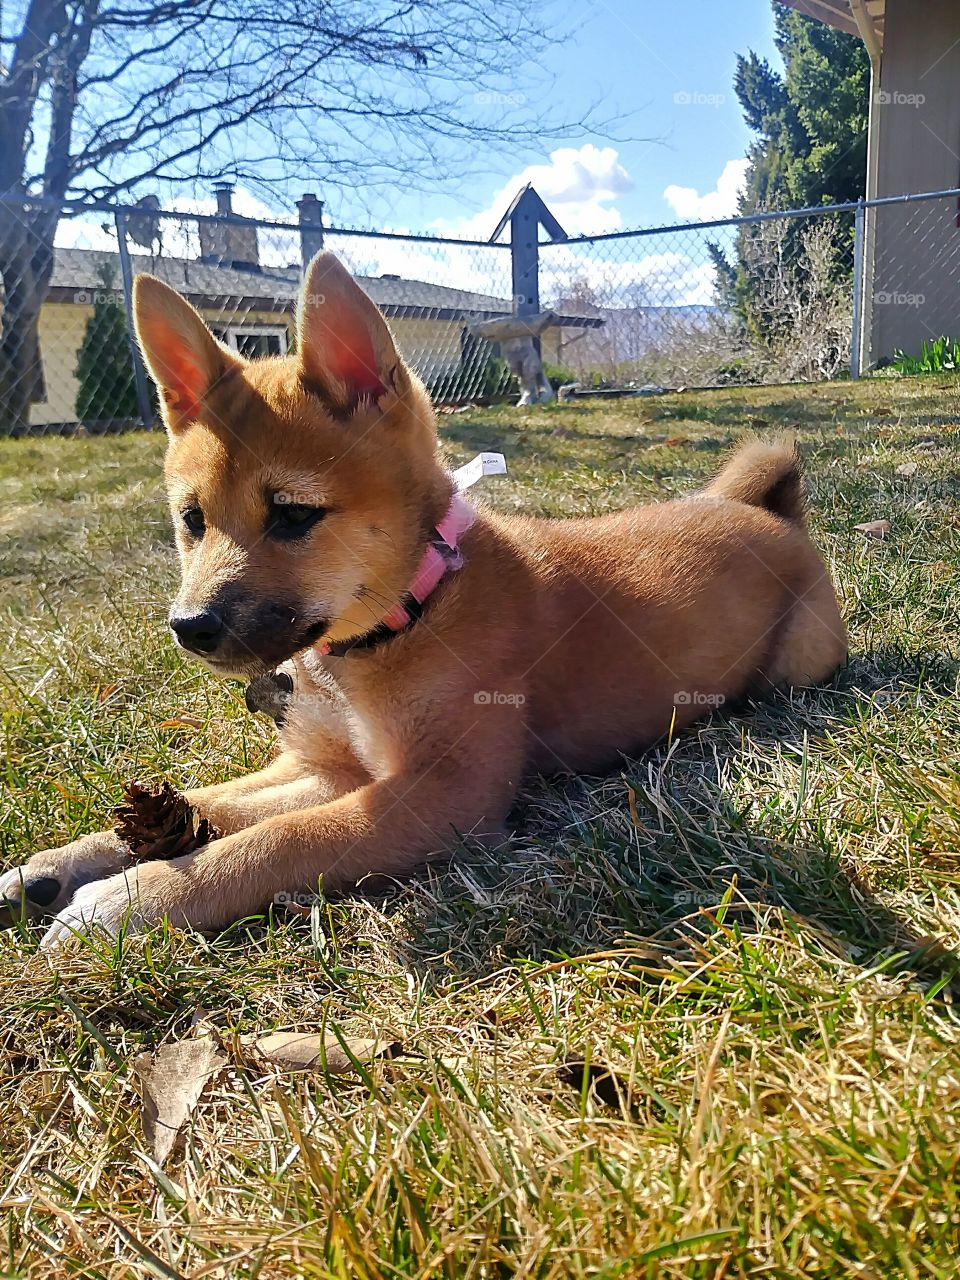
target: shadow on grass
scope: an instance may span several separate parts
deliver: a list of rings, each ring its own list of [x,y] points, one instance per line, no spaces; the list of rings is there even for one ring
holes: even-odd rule
[[[881,751],[896,747],[889,709],[903,696],[948,700],[956,690],[957,664],[904,665],[904,656],[892,649],[852,660],[825,690],[788,695],[692,727],[671,746],[654,747],[605,777],[563,777],[530,781],[513,816],[513,838],[489,853],[468,845],[455,857],[380,897],[374,884],[366,891],[386,913],[403,915],[406,965],[429,978],[444,982],[452,972],[477,979],[507,965],[539,964],[631,945],[676,947],[721,929],[768,935],[777,918],[794,922],[831,954],[867,970],[913,974],[927,989],[958,988],[960,957],[888,905],[855,869],[872,847],[872,786],[892,784],[890,776],[868,777],[865,747],[874,734]],[[888,863],[870,870],[877,889],[901,888],[906,870]],[[823,794],[832,770],[847,770],[840,813]],[[863,756],[858,802],[850,776]]]

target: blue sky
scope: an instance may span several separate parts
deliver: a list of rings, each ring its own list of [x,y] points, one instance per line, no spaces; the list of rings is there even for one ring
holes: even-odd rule
[[[770,0],[590,0],[572,10],[579,27],[574,38],[556,44],[545,70],[553,76],[553,94],[569,117],[584,113],[600,99],[602,113],[624,116],[621,132],[637,141],[612,141],[583,130],[517,157],[502,154],[478,159],[481,171],[466,178],[449,175],[430,195],[393,193],[389,216],[392,225],[411,229],[458,230],[489,236],[501,207],[522,182],[532,178],[570,233],[671,222],[731,212],[749,137],[732,86],[737,54],[753,48],[777,64]],[[361,198],[331,191],[328,201],[330,219],[348,223],[371,216]],[[523,93],[522,67],[517,78],[517,93]]]
[[[423,190],[398,184],[366,190],[362,186],[324,189],[306,173],[302,182],[235,192],[234,211],[249,216],[295,218],[295,200],[303,190],[316,190],[326,204],[326,224],[460,235],[486,240],[515,192],[531,180],[570,235],[721,217],[734,213],[750,137],[732,87],[737,54],[753,49],[779,66],[769,0],[556,0],[574,34],[553,43],[544,65],[518,69],[505,81],[510,99],[528,94],[566,119],[586,118],[591,108],[613,122],[611,137],[585,126],[516,153],[466,148],[467,164],[459,166],[456,149],[450,147],[446,166]],[[215,204],[210,192],[161,191],[164,207],[189,212],[211,212]],[[57,243],[107,244],[110,235],[87,221],[82,225],[61,224]],[[502,109],[472,87],[465,83],[463,93],[478,114]],[[405,271],[404,263],[391,261],[380,269]]]
[[[467,147],[468,164],[458,168],[455,148],[449,150],[448,165],[424,191],[409,187],[320,189],[327,224],[488,237],[514,194],[527,180],[534,183],[570,235],[725,216],[734,213],[750,136],[732,88],[737,54],[754,49],[778,67],[770,0],[571,0],[558,0],[557,13],[565,13],[574,34],[553,44],[544,66],[518,70],[505,97],[529,95],[567,120],[587,117],[591,109],[614,122],[609,136],[586,127],[515,153]],[[250,216],[290,216],[299,190],[318,188],[308,177],[271,197],[263,191],[235,193],[235,211]],[[201,196],[165,197],[165,207],[210,211],[214,202]],[[464,84],[464,95],[480,99],[473,108],[479,116],[501,108]]]

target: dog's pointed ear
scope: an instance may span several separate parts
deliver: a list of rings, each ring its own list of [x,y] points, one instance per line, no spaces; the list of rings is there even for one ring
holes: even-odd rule
[[[363,291],[340,261],[332,253],[324,252],[315,257],[308,268],[300,303],[298,333],[298,353],[301,375],[307,385],[315,387],[336,411],[349,413],[363,402],[378,402],[386,395],[398,392],[405,377],[405,371],[384,317],[372,299]]]
[[[178,293],[158,279],[141,273],[134,281],[133,302],[135,326],[139,344],[151,375],[161,390],[164,402],[164,417],[170,430],[175,430],[198,417],[204,400],[213,386],[233,366],[240,365],[238,359],[217,341],[198,312]]]

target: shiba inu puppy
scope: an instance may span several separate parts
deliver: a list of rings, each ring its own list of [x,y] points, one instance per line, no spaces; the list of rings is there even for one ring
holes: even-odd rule
[[[156,279],[140,275],[135,288],[136,327],[145,358],[159,388],[169,443],[164,471],[183,575],[169,621],[178,646],[217,673],[261,678],[280,667],[284,698],[277,756],[262,772],[187,793],[189,801],[222,835],[197,851],[171,860],[134,863],[115,833],[94,834],[32,858],[0,879],[0,891],[14,907],[55,916],[44,942],[53,947],[84,928],[146,927],[166,916],[175,924],[211,930],[263,909],[280,894],[347,887],[371,873],[402,875],[464,835],[501,833],[525,771],[599,770],[722,703],[784,684],[808,684],[828,677],[846,655],[846,638],[831,581],[805,527],[802,482],[795,450],[778,443],[748,442],[700,495],[595,518],[557,521],[501,516],[460,496],[438,455],[435,417],[425,389],[401,360],[382,314],[333,256],[321,254],[306,275],[295,354],[249,362],[223,347],[186,300]]]

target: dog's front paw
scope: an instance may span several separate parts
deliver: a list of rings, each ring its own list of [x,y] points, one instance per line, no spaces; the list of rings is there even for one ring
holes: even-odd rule
[[[0,874],[0,905],[11,920],[25,914],[28,919],[46,912],[57,910],[67,898],[60,876],[51,868],[34,864],[32,860],[27,863]]]
[[[69,904],[57,914],[41,941],[41,947],[50,951],[79,936],[99,933],[115,939],[122,930],[128,934],[141,932],[167,918],[178,927],[203,926],[202,913],[191,908],[190,874],[182,866],[191,859],[184,858],[175,861],[148,861],[129,867],[119,874],[86,885],[79,889]]]
[[[69,904],[59,911],[41,940],[41,948],[49,950],[60,946],[79,935],[87,935],[100,932],[112,938],[116,937],[124,926],[136,933],[149,921],[149,895],[144,892],[146,886],[141,884],[141,868],[133,868],[103,880],[95,881],[79,888]]]
[[[81,886],[118,870],[129,858],[129,852],[111,831],[88,835],[60,848],[36,853],[24,864],[0,874],[0,913],[9,923],[22,915],[29,919],[52,915],[64,909]]]

